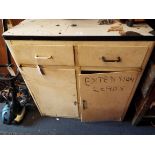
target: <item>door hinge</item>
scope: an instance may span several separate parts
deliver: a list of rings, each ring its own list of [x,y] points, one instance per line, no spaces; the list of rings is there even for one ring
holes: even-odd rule
[[[86,110],[88,108],[87,105],[87,101],[86,100],[82,100],[82,106],[83,110]]]

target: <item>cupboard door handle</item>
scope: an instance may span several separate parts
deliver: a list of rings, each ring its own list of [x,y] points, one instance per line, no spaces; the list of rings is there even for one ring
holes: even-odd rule
[[[121,58],[119,57],[116,58],[118,59],[109,60],[111,59],[106,59],[106,57],[102,56],[102,61],[105,62],[121,62]]]
[[[52,56],[44,57],[39,56],[35,55],[35,59],[42,59],[46,60],[49,59],[53,59],[53,57]]]
[[[87,109],[87,104],[86,100],[83,100],[82,102],[82,106],[83,110]]]
[[[37,65],[37,70],[39,74],[40,75],[44,75],[44,73],[42,69],[42,67],[41,69],[39,65]]]

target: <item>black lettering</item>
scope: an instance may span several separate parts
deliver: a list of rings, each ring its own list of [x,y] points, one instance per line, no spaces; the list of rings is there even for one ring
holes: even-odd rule
[[[120,82],[124,82],[124,80],[122,76],[119,76],[119,78]]]
[[[117,86],[115,86],[114,88],[113,86],[113,91],[117,91]]]
[[[125,86],[120,86],[120,90],[123,91]]]
[[[98,80],[95,78],[91,78],[91,82],[92,80],[91,84],[93,84]]]
[[[94,87],[93,86],[93,91],[98,92],[100,91],[98,90]]]
[[[100,83],[102,83],[102,77],[98,77]]]
[[[111,86],[107,86],[106,89],[107,92],[109,89],[110,93],[112,91],[112,87]]]
[[[90,86],[90,78],[89,77],[85,77],[85,84],[86,86]]]
[[[101,91],[105,91],[105,88],[101,87],[103,88],[100,88]]]
[[[133,83],[134,79],[133,77],[128,77],[127,76],[126,81],[132,81]]]
[[[110,75],[111,82],[115,82],[115,78],[111,76]]]
[[[107,83],[108,82],[108,78],[109,77],[105,76],[103,78],[104,83]]]

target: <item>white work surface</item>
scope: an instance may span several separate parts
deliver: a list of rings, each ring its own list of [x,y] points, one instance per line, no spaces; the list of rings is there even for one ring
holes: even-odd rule
[[[133,27],[129,27],[125,24],[121,24],[117,19],[115,22],[115,23],[109,25],[103,24],[105,25],[99,25],[98,20],[46,20],[42,19],[44,20],[25,20],[18,25],[10,29],[6,32],[3,33],[3,35],[8,36],[121,36],[119,32],[120,31],[112,31],[108,32],[108,30],[112,27],[122,27],[124,32],[131,31],[135,31],[133,32],[139,33],[144,36],[154,36],[148,32],[153,30],[151,27],[146,24],[134,24],[134,26]],[[72,24],[76,24],[78,26],[72,26]]]

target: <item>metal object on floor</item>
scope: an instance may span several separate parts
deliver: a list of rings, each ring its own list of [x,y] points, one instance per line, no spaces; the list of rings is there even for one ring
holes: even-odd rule
[[[10,124],[14,118],[15,117],[13,113],[12,114],[11,106],[10,108],[11,103],[7,102],[3,108],[2,111],[2,122],[5,124]]]
[[[31,97],[26,86],[25,85],[21,85],[17,84],[17,81],[15,81],[15,88],[17,93],[15,97],[16,99],[16,106],[15,108],[12,100],[13,90],[13,89],[9,87],[1,91],[0,92],[1,97],[3,98],[2,102],[4,105],[3,109],[2,110],[2,122],[5,124],[20,123],[20,122],[24,117],[26,109],[26,105],[31,102]]]

